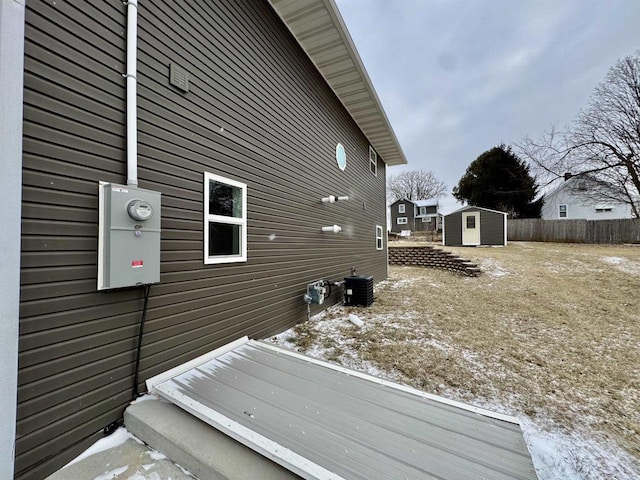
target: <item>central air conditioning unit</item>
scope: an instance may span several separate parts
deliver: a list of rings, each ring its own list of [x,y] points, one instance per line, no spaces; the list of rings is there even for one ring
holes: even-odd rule
[[[346,306],[369,306],[373,303],[374,297],[373,290],[373,276],[352,275],[344,278],[345,283],[344,288],[345,293],[344,297]]]

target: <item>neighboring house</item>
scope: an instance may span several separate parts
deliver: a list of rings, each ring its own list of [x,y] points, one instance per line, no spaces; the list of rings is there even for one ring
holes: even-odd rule
[[[633,218],[632,210],[630,205],[622,202],[606,198],[607,186],[584,175],[576,176],[566,173],[564,179],[558,179],[559,184],[543,195],[544,201],[541,212],[541,218],[546,220],[557,219],[578,219],[595,220]],[[594,188],[605,193],[605,195],[593,195]]]
[[[33,2],[1,2],[0,10],[0,137],[3,199],[0,333],[3,423],[0,427],[0,478],[11,478],[15,440],[15,478],[39,480],[61,467],[103,435],[103,428],[119,420],[132,397],[137,338],[144,306],[146,315],[138,383],[141,389],[148,378],[245,335],[262,339],[306,319],[305,285],[318,279],[341,280],[354,268],[378,281],[387,277],[385,194],[386,167],[407,163],[333,1],[311,0],[304,2],[241,0],[230,2],[166,2],[162,0],[131,1]],[[112,195],[134,188],[133,173],[140,188],[161,193],[154,210],[161,231],[132,230],[129,238],[159,235],[159,282],[150,287],[147,305],[143,288],[98,289],[99,181],[122,185]],[[127,71],[127,19],[137,10],[137,72]],[[142,221],[152,210],[142,202],[128,215]],[[137,103],[127,105],[127,85],[137,81]],[[150,268],[147,262],[131,257],[129,272]],[[350,197],[333,204],[321,201],[329,195]],[[136,113],[128,137],[125,119]],[[344,233],[322,232],[340,225]],[[325,306],[339,300],[335,292]]]
[[[442,227],[442,215],[440,212],[439,200],[436,198],[431,199],[411,201],[406,199],[400,199],[390,205],[390,218],[391,220],[390,231],[398,233],[404,231],[420,232],[423,231],[439,231]]]
[[[466,206],[444,216],[442,245],[451,246],[478,246],[482,245],[507,246],[507,213],[475,206]]]

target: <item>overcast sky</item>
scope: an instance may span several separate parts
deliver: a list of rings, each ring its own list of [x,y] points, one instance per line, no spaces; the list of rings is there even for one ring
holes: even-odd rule
[[[501,143],[515,143],[526,135],[536,138],[553,125],[564,126],[587,104],[589,96],[616,60],[640,49],[640,0],[336,0],[340,11],[409,163],[405,166],[388,169],[391,175],[406,169],[429,169],[452,190],[469,164],[483,152]]]

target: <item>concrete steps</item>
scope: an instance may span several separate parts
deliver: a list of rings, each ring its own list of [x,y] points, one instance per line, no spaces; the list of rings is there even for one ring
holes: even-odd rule
[[[134,403],[126,409],[124,419],[127,430],[153,448],[164,454],[171,460],[202,480],[297,480],[301,478],[263,456],[236,441],[176,406],[161,399],[151,399]]]
[[[158,458],[157,453],[145,445],[130,437],[125,442],[94,454],[59,470],[46,478],[46,480],[77,480],[100,479],[116,480],[151,479],[191,480],[195,479],[167,458]]]

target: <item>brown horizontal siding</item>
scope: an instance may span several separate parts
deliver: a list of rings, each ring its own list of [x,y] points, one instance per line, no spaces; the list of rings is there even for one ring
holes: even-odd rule
[[[61,444],[72,448],[80,438],[92,438],[95,433],[101,431],[104,426],[110,423],[111,419],[119,415],[123,405],[128,403],[130,392],[124,391],[118,395],[109,397],[105,400],[93,404],[78,411],[74,415],[67,417],[63,420],[55,421],[44,428],[38,430],[37,434],[17,436],[19,442],[24,448],[23,452],[16,451],[15,466],[18,477],[22,476],[28,478],[44,478],[33,472],[27,472],[23,475],[19,473],[33,465],[51,461],[52,452],[59,450]],[[46,470],[50,473],[51,467]]]
[[[386,253],[375,250],[375,225],[385,225],[385,167],[380,162],[377,178],[369,173],[368,142],[266,2],[167,3],[149,0],[139,8],[138,141],[140,186],[162,192],[161,282],[151,288],[142,351],[140,381],[244,335],[261,338],[282,330],[307,317],[302,297],[307,283],[321,278],[340,280],[354,267],[378,280],[386,277]],[[136,338],[143,300],[141,289],[96,292],[98,181],[125,182],[125,51],[125,7],[119,2],[89,1],[81,10],[71,3],[56,4],[34,1],[28,3],[26,32],[21,327],[16,474],[21,479],[42,478],[86,447],[103,427],[119,418],[131,395]],[[203,265],[203,173],[207,170],[248,184],[248,262],[237,264]],[[168,84],[169,65],[173,61],[190,73],[190,91],[185,95]],[[341,173],[335,162],[335,145],[340,141],[347,148],[347,169]],[[351,196],[349,201],[325,206],[319,199],[330,194]],[[321,234],[320,227],[337,223],[345,229],[341,235]],[[335,291],[329,304],[340,299]]]
[[[19,415],[23,418],[26,425],[30,422],[32,417],[42,417],[42,413],[49,412],[53,404],[57,408],[68,403],[78,400],[84,403],[84,395],[93,392],[122,379],[131,384],[131,372],[133,367],[131,362],[120,367],[102,372],[80,382],[71,383],[67,385],[61,385],[57,388],[44,394],[40,394],[24,401],[19,406]],[[33,430],[20,424],[17,429],[23,429],[29,432]],[[41,382],[35,382],[36,387]],[[36,391],[35,387],[29,390]]]
[[[23,435],[23,432],[32,432],[45,427],[51,424],[51,418],[63,418],[72,415],[76,412],[81,409],[83,405],[89,405],[97,403],[112,395],[125,391],[130,387],[131,383],[130,377],[131,365],[126,371],[120,372],[120,378],[116,379],[111,371],[101,377],[99,382],[95,382],[95,388],[87,393],[82,390],[75,394],[68,391],[60,398],[66,400],[59,403],[53,408],[48,408],[38,413],[33,413],[17,424],[17,431],[18,435]],[[49,404],[53,399],[48,395],[45,405]],[[32,413],[36,410],[32,408]]]

